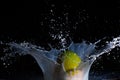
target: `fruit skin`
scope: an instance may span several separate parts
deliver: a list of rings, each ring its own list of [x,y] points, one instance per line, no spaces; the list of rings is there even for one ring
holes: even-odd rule
[[[74,52],[69,50],[67,52],[66,50],[63,54],[63,67],[66,72],[71,71],[69,70],[73,70],[77,68],[81,62],[81,61],[80,57]]]

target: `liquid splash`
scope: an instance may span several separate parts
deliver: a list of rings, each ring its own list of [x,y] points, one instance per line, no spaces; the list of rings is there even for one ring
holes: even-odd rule
[[[88,80],[89,76],[89,71],[93,62],[95,61],[97,57],[106,53],[108,53],[113,49],[116,47],[120,47],[120,37],[115,37],[117,38],[113,38],[113,40],[108,42],[109,41],[106,41],[106,45],[100,49],[96,49],[97,45],[95,45],[102,41],[100,40],[94,43],[89,43],[89,44],[84,41],[81,43],[73,43],[73,42],[65,49],[73,51],[79,55],[81,57],[82,61],[82,62],[77,69],[78,70],[78,74],[74,76],[71,76],[66,73],[63,68],[64,68],[58,61],[59,53],[60,55],[63,51],[63,49],[58,49],[60,50],[52,48],[50,51],[48,51],[44,49],[39,46],[34,45],[26,42],[22,43],[19,44],[14,42],[9,43],[5,43],[11,47],[9,48],[13,50],[10,54],[11,56],[17,53],[19,53],[19,55],[31,55],[37,62],[39,66],[42,70],[44,75],[44,80]],[[1,44],[5,44],[3,43],[1,42]]]

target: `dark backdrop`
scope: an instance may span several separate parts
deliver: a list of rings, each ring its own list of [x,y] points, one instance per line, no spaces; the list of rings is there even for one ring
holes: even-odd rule
[[[72,24],[67,27],[65,27],[65,30],[69,30],[70,32],[69,34],[74,42],[80,42],[81,39],[84,39],[88,41],[93,42],[104,37],[114,37],[119,35],[120,33],[120,15],[119,17],[120,11],[119,13],[120,7],[120,1],[108,0],[104,1],[98,0],[78,0],[80,1],[75,0],[69,1],[71,0],[40,0],[39,2],[31,1],[27,2],[29,1],[5,2],[1,2],[1,11],[0,13],[2,13],[0,17],[0,40],[9,42],[10,41],[16,41],[20,42],[24,41],[28,41],[33,43],[38,44],[44,47],[48,45],[48,43],[50,43],[55,44],[49,34],[50,29],[48,25],[48,24],[41,26],[42,17],[41,14],[45,14],[49,13],[47,11],[51,9],[51,4],[54,4],[57,11],[56,11],[58,15],[62,12],[64,8],[63,6],[67,6],[68,9],[67,9],[71,16],[70,20],[71,19],[75,17],[76,15],[77,10],[86,10],[85,15],[88,13],[90,18],[89,18],[87,23],[81,23],[77,25],[77,29],[72,29]],[[33,58],[29,56],[24,56],[22,57],[17,57],[16,61],[11,67],[7,68],[1,67],[1,71],[0,76],[2,78],[8,79],[9,80],[15,78],[15,80],[19,79],[15,77],[19,77],[22,80],[27,80],[29,75],[32,75],[33,79],[35,76],[37,77],[41,75],[39,70],[40,70],[37,65]],[[107,68],[109,72],[112,69],[116,71],[119,71],[119,63],[116,61],[120,61],[118,56],[118,60],[113,61],[109,59],[107,60],[106,61],[105,55],[102,60],[98,61],[105,69]],[[106,65],[107,61],[111,62],[112,63]],[[100,64],[99,66],[97,66],[96,70],[99,69]],[[72,19],[75,20],[72,22],[76,21],[76,19]],[[110,66],[108,69],[107,65]],[[113,65],[117,65],[118,66],[113,66]],[[105,62],[104,64],[101,62]],[[31,73],[31,74],[28,73],[32,72]]]

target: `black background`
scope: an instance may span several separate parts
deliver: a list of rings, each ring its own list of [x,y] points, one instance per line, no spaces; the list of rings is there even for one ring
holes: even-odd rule
[[[24,1],[10,2],[12,1],[6,2],[1,2],[1,9],[0,14],[1,12],[0,21],[0,40],[9,42],[10,41],[19,41],[17,42],[28,41],[37,44],[39,43],[40,45],[45,47],[46,45],[47,47],[48,43],[54,43],[49,35],[49,28],[46,26],[41,26],[40,23],[41,19],[40,18],[41,14],[47,13],[47,10],[49,10],[51,4],[55,4],[58,11],[58,15],[62,10],[64,5],[70,6],[69,10],[70,14],[75,15],[75,11],[79,10],[80,9],[85,9],[89,15],[90,17],[88,24],[88,26],[84,26],[87,24],[79,24],[81,25],[76,27],[78,28],[75,30],[74,30],[71,28],[65,28],[66,30],[69,29],[71,33],[70,32],[71,37],[74,42],[78,42],[82,39],[84,39],[88,41],[93,42],[104,37],[113,37],[120,35],[120,1],[112,0],[108,0],[104,1],[100,0],[78,0],[80,1],[74,0],[69,1],[67,0],[40,0],[39,2],[33,1]],[[1,67],[2,73],[1,71],[0,77],[7,78],[8,78],[8,80],[12,77],[12,80],[14,76],[19,77],[20,79],[21,80],[26,80],[28,79],[26,75],[27,74],[31,72],[32,73],[28,75],[32,75],[34,74],[38,76],[41,75],[38,67],[34,59],[29,56],[25,56],[21,57],[17,57],[16,62],[13,66],[8,68],[9,69],[5,69]],[[109,67],[109,68],[108,71],[111,69],[119,71],[120,69],[118,68],[119,64],[117,64],[112,61],[113,63],[107,65],[112,67],[112,68]],[[106,65],[107,61],[103,64],[104,63],[100,62],[102,65]],[[23,78],[21,79],[20,76],[18,76],[22,74],[24,74],[22,76]],[[107,24],[104,20],[105,18],[108,22]],[[104,61],[107,59],[103,58],[103,62]],[[13,71],[14,68],[17,71]],[[103,66],[107,68],[104,69],[108,68],[107,66]],[[118,65],[118,66],[112,66],[114,65]],[[113,67],[116,67],[116,69],[114,68]],[[17,80],[19,80],[18,79],[14,79]]]
[[[118,34],[119,36],[119,12],[120,2],[118,1],[107,1],[109,0],[103,1],[99,1],[91,0],[93,1],[84,0],[76,1],[78,0],[72,1],[74,0],[69,1],[65,0],[61,0],[57,1],[53,0],[41,0],[38,2],[32,1],[26,2],[28,1],[15,2],[17,3],[11,2],[1,2],[1,13],[2,13],[0,17],[1,22],[1,26],[0,33],[3,34],[2,38],[0,39],[4,38],[3,39],[9,36],[10,37],[17,39],[24,39],[22,40],[29,38],[39,38],[40,40],[44,38],[48,38],[49,35],[47,35],[49,30],[50,29],[46,26],[41,26],[40,23],[40,14],[43,14],[48,12],[46,11],[50,9],[50,5],[53,4],[57,5],[56,7],[58,10],[58,12],[62,11],[64,5],[70,6],[69,12],[71,12],[71,14],[75,15],[75,11],[76,11],[80,9],[86,9],[88,14],[93,17],[90,18],[88,26],[84,27],[81,26],[78,28],[79,30],[73,32],[74,37],[77,38],[74,36],[79,36],[83,38],[87,38],[88,36],[88,40],[91,37],[102,37],[107,35],[108,36],[113,36]],[[108,17],[108,20],[111,22],[109,24],[105,24],[104,19],[106,17]],[[96,15],[97,19],[94,19],[94,15],[95,17]],[[70,27],[72,27],[71,25]],[[112,22],[114,23],[111,23]],[[5,35],[7,36],[4,36]],[[43,37],[40,37],[41,36]]]

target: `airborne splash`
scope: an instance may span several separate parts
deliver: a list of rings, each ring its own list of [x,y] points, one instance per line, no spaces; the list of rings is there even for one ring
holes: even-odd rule
[[[44,79],[47,80],[88,80],[89,76],[89,71],[93,62],[95,61],[98,56],[99,58],[99,56],[109,52],[116,47],[120,47],[120,37],[116,37],[118,38],[113,38],[113,40],[111,41],[106,41],[106,45],[100,49],[99,50],[97,49],[96,48],[98,43],[102,41],[100,40],[94,43],[89,43],[89,44],[84,41],[81,43],[73,43],[73,42],[65,49],[58,49],[60,50],[52,48],[50,51],[48,51],[44,49],[39,46],[34,45],[29,43],[23,42],[25,43],[21,43],[19,44],[14,42],[8,43],[6,43],[6,45],[9,45],[11,50],[13,50],[10,54],[11,56],[17,54],[15,53],[19,53],[19,55],[31,55],[37,62],[39,66],[42,70],[44,75]],[[77,69],[78,71],[78,74],[74,75],[76,76],[71,76],[67,75],[67,74],[64,70],[62,64],[61,65],[58,61],[59,53],[60,55],[63,51],[64,50],[70,50],[76,53],[80,56],[82,60],[82,65],[81,63]],[[4,44],[4,43],[1,42],[1,44]]]

